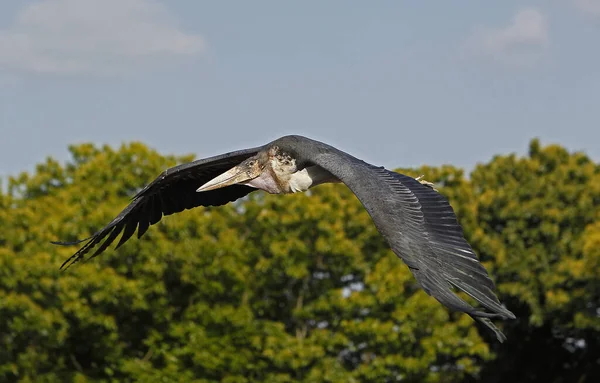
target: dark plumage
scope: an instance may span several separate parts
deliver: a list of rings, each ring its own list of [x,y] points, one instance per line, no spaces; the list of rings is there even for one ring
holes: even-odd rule
[[[116,217],[106,226],[88,238],[72,242],[52,242],[59,245],[73,245],[87,241],[85,245],[62,264],[61,268],[66,268],[79,261],[94,247],[104,241],[92,255],[90,259],[103,252],[116,238],[123,231],[122,236],[116,247],[117,249],[132,236],[137,229],[139,238],[148,230],[149,226],[159,222],[162,217],[200,206],[220,206],[236,200],[257,189],[243,185],[235,185],[219,190],[197,193],[196,189],[200,185],[257,153],[258,148],[233,152],[180,165],[166,170],[134,196],[131,203]]]
[[[300,136],[285,136],[262,147],[244,150],[196,161],[169,169],[138,193],[124,210],[104,228],[84,240],[69,243],[55,242],[62,245],[88,242],[60,267],[67,267],[83,258],[94,246],[101,244],[91,257],[101,253],[123,232],[117,248],[130,238],[137,229],[139,238],[164,215],[168,215],[199,206],[219,206],[238,199],[259,188],[272,193],[289,193],[304,190],[324,182],[342,182],[356,195],[372,218],[375,225],[392,249],[409,267],[419,284],[427,293],[452,310],[465,312],[492,330],[500,341],[506,339],[489,318],[515,319],[515,315],[501,305],[494,292],[495,286],[465,238],[452,208],[446,199],[431,187],[411,177],[371,165],[329,145]],[[455,294],[454,287],[464,291],[482,305],[487,311],[476,309]]]

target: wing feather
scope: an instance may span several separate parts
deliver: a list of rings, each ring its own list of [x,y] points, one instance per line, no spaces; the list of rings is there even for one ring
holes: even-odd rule
[[[235,200],[244,196],[257,189],[242,185],[234,185],[216,190],[201,193],[197,193],[196,189],[206,182],[257,153],[262,148],[252,148],[196,161],[171,168],[165,171],[133,197],[131,203],[113,219],[110,223],[88,238],[72,242],[52,242],[59,245],[71,245],[86,242],[82,247],[63,263],[60,269],[65,269],[84,258],[86,254],[96,246],[100,245],[90,258],[100,255],[118,236],[121,232],[123,233],[116,247],[119,247],[132,237],[136,230],[138,239],[146,233],[150,226],[159,222],[162,217],[200,206],[219,206]]]
[[[487,272],[464,237],[464,233],[448,200],[432,188],[409,176],[371,165],[325,144],[310,140],[313,147],[309,150],[304,149],[310,164],[320,166],[331,173],[350,188],[369,213],[375,225],[392,249],[408,266],[419,284],[427,293],[452,310],[465,312],[494,332],[499,341],[503,341],[505,337],[488,318],[515,319],[514,314],[504,307],[494,293],[495,287]],[[475,299],[488,311],[478,310],[455,294],[454,288],[460,289]]]
[[[115,249],[117,249],[127,241],[135,232],[138,226],[139,220],[134,216],[132,216],[130,220],[127,222],[122,236]]]

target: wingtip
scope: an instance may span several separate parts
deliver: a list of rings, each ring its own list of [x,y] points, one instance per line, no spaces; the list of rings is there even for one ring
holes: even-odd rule
[[[507,315],[505,319],[508,319],[513,320],[517,319],[516,315],[507,309]]]
[[[473,318],[475,319],[484,325],[492,331],[493,331],[496,336],[497,340],[501,343],[504,343],[507,339],[503,332],[498,329],[492,321],[488,318],[478,317]]]
[[[515,314],[508,309],[508,308],[501,304],[498,310],[496,310],[497,316],[498,317],[504,320],[514,320],[517,318]]]
[[[82,257],[78,252],[70,257],[62,263],[59,269],[60,270],[64,272],[74,264],[80,261]]]
[[[80,261],[82,257],[79,250],[74,254],[62,263],[59,269],[64,272],[74,264]],[[92,238],[91,236],[86,238],[78,240],[72,241],[50,241],[50,243],[54,245],[65,246],[70,246],[79,244]]]
[[[59,269],[59,270],[64,272],[65,271],[73,264],[77,261],[75,261],[71,262],[71,258],[68,259],[62,263]]]

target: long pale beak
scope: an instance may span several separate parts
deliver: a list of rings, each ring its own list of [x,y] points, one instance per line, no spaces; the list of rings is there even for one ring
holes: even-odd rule
[[[233,168],[209,181],[200,187],[195,191],[200,192],[213,190],[236,184],[242,183],[248,181],[257,177],[261,173],[255,174],[257,172],[240,165]]]

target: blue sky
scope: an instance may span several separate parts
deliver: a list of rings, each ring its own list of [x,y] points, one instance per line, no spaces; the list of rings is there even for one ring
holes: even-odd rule
[[[540,137],[544,143],[556,142],[600,159],[600,49],[600,0],[496,1],[419,2],[415,1],[306,1],[302,2],[256,1],[47,0],[0,2],[0,177],[31,169],[49,155],[66,161],[68,144],[88,142],[115,144],[138,139],[165,154],[189,154],[204,157],[264,143],[288,133],[300,134],[322,140],[369,162],[390,167],[449,164],[470,168],[498,153],[515,152],[524,153],[531,138]]]

